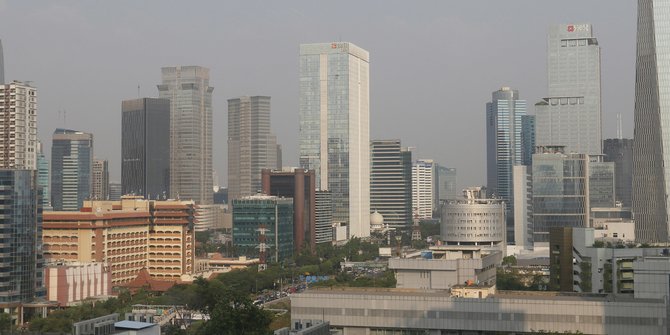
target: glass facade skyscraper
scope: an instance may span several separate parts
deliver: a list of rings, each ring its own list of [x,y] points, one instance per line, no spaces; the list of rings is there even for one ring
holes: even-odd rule
[[[602,161],[602,156],[591,156],[588,166],[589,203],[590,208],[596,207],[605,208],[611,208],[615,207],[615,163]]]
[[[630,208],[632,205],[632,189],[633,167],[633,139],[605,139],[604,144],[603,154],[604,153],[606,162],[614,162],[615,166],[616,201],[620,201],[623,206]]]
[[[412,216],[412,163],[411,152],[406,148],[401,148],[401,140],[371,140],[371,159],[372,163],[370,185],[370,202],[371,210],[379,212],[384,218],[384,223],[392,227],[404,228],[409,226],[413,223]]]
[[[444,166],[437,164],[436,182],[438,186],[437,187],[437,196],[440,201],[447,200],[453,198],[462,197],[462,190],[457,188],[457,169]]]
[[[600,50],[598,40],[594,37],[591,24],[562,24],[551,26],[549,30],[547,50],[548,56],[548,96],[536,104],[536,141],[539,146],[565,146],[566,153],[573,152],[594,155],[602,154],[601,97]]]
[[[532,192],[533,238],[535,242],[549,242],[549,228],[556,227],[588,227],[589,221],[589,206],[587,173],[588,167],[588,155],[572,153],[565,154],[563,146],[548,147],[539,147],[533,157],[532,174]]]
[[[532,156],[534,152],[536,144],[536,128],[535,115],[521,115],[521,134],[522,156],[522,165],[531,166],[532,164]]]
[[[170,196],[170,103],[169,99],[142,98],[122,101],[122,151],[121,174],[122,194],[133,194],[143,196],[147,199],[165,199]]]
[[[670,0],[638,0],[638,13],[634,129],[633,160],[633,190],[632,207],[635,218],[635,239],[642,242],[665,242],[669,240],[670,232],[670,220],[669,216],[670,202],[670,28]]]
[[[59,128],[54,132],[53,137],[51,159],[51,190],[52,206],[55,211],[78,211],[81,207],[84,200],[91,198],[92,183],[93,134],[72,130]]]
[[[513,166],[523,164],[524,152],[522,137],[522,117],[526,115],[526,100],[520,100],[518,91],[507,87],[503,87],[499,90],[492,93],[492,101],[486,104],[487,153],[487,187],[489,196],[503,199],[507,205],[508,230],[513,230]]]
[[[49,162],[44,154],[41,142],[38,142],[37,163],[37,169],[38,173],[37,178],[37,182],[38,186],[42,188],[42,204],[43,210],[51,210],[50,197],[50,190],[49,186],[50,180],[50,173]]]
[[[262,188],[261,181],[261,170],[270,169],[280,168],[277,164],[277,155],[278,151],[276,137],[271,132],[271,119],[270,115],[271,107],[269,96],[246,96],[228,100],[228,194],[230,199],[235,199],[256,194]]]
[[[158,85],[159,97],[169,99],[171,104],[170,128],[171,126],[170,149],[170,197],[189,200],[193,200],[198,204],[212,204],[213,200],[212,145],[212,93],[214,88],[209,86],[209,69],[197,66],[162,67],[162,83]]]
[[[18,170],[0,169],[0,196],[3,200],[0,204],[0,244],[4,256],[0,259],[0,308],[14,307],[18,304],[31,302],[36,298],[43,298],[45,293],[43,273],[44,269],[44,264],[42,248],[42,211],[41,192],[37,183],[37,172],[33,170]]]
[[[351,43],[345,42],[306,44],[300,46],[299,66],[300,80],[299,116],[300,120],[300,164],[303,168],[316,171],[317,188],[331,191],[333,202],[333,221],[348,224],[350,236],[365,237],[369,236],[370,210],[370,180],[369,113],[369,52]]]

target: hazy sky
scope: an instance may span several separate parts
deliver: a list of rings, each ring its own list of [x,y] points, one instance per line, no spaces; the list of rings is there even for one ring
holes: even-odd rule
[[[533,112],[533,104],[546,94],[546,36],[549,23],[592,23],[602,49],[603,131],[605,138],[616,136],[616,113],[623,114],[625,137],[632,137],[635,61],[636,0],[586,0],[432,1],[190,1],[0,1],[0,35],[4,48],[6,80],[30,80],[38,89],[38,113],[39,135],[50,158],[50,143],[54,128],[63,126],[93,133],[95,156],[110,160],[111,180],[120,181],[121,100],[137,97],[139,84],[141,96],[156,97],[161,66],[198,65],[209,67],[214,94],[214,166],[222,185],[227,184],[227,99],[243,95],[271,95],[273,129],[284,148],[284,165],[296,165],[298,152],[298,55],[300,43],[350,41],[371,52],[371,139],[400,138],[404,146],[414,147],[415,158],[433,158],[441,164],[457,168],[461,186],[485,184],[485,104],[501,85],[517,88]]]

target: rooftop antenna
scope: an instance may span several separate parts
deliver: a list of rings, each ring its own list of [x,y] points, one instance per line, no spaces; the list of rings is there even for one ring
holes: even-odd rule
[[[139,99],[141,95],[140,94],[140,86],[139,83],[137,87],[138,99]]]
[[[618,113],[617,116],[618,125],[617,130],[617,135],[618,139],[622,139],[622,120],[621,113]]]
[[[59,119],[60,119],[62,115],[63,124],[63,127],[66,128],[67,128],[66,117],[66,110],[62,109],[64,110],[59,110],[58,113]]]

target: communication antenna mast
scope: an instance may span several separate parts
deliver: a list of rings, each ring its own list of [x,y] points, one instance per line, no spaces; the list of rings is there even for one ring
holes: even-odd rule
[[[618,113],[617,116],[618,127],[617,128],[617,135],[618,139],[622,139],[622,120],[621,113]]]
[[[266,242],[266,232],[269,231],[263,223],[257,230],[255,230],[259,232],[259,244],[257,248],[259,249],[259,264],[258,271],[263,271],[267,269],[266,252],[268,249]]]
[[[420,226],[419,223],[420,222],[418,212],[415,208],[415,210],[413,223],[412,232],[412,240],[420,240],[422,239]]]

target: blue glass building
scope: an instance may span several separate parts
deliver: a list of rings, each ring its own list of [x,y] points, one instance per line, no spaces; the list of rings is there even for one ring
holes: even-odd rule
[[[526,100],[520,100],[518,91],[507,87],[503,87],[499,90],[492,93],[492,101],[486,104],[487,144],[487,186],[489,196],[503,199],[507,204],[507,227],[509,239],[513,236],[513,166],[524,164],[524,148],[522,137],[523,124],[522,117],[526,115]]]
[[[78,211],[81,207],[84,200],[91,197],[92,185],[92,180],[91,176],[93,152],[93,135],[88,133],[72,130],[58,128],[53,135],[53,139],[51,160],[52,164],[51,187],[52,208],[56,211]]]
[[[20,308],[15,312],[20,313],[22,321],[22,304],[32,302],[37,298],[43,298],[46,293],[44,286],[44,263],[42,249],[42,212],[41,191],[37,183],[37,172],[33,170],[18,170],[0,169],[0,225],[0,308]]]
[[[268,249],[266,253],[268,262],[279,262],[291,258],[293,254],[293,199],[270,196],[257,195],[232,200],[233,212],[233,245],[239,254],[254,257],[259,256],[260,234],[259,229],[262,225],[267,229],[265,236]]]
[[[37,181],[38,185],[42,188],[42,205],[44,210],[51,210],[50,197],[49,181],[50,175],[49,166],[49,162],[43,152],[41,142],[38,142],[37,165]]]

